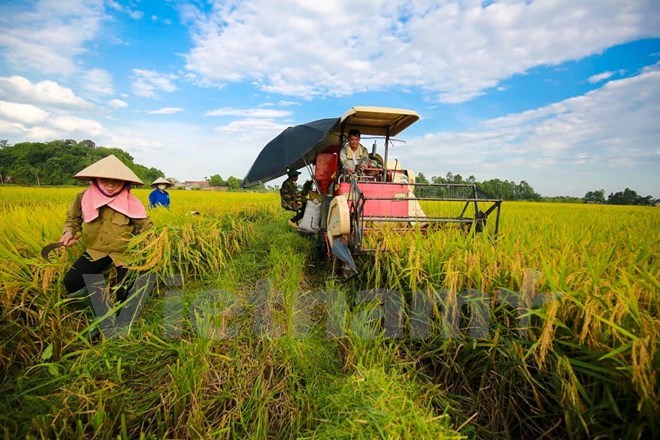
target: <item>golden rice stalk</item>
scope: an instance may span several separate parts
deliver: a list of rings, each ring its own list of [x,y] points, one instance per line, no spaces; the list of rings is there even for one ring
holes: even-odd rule
[[[546,310],[545,321],[542,332],[539,338],[538,343],[539,346],[538,359],[539,368],[543,368],[547,354],[553,343],[555,329],[554,322],[561,303],[557,300],[552,300]]]
[[[657,340],[652,342],[650,336],[633,341],[632,346],[632,381],[638,391],[644,399],[650,401],[656,411],[660,411],[660,403],[653,394],[657,392],[656,387],[656,372],[653,366],[653,346],[658,344]]]

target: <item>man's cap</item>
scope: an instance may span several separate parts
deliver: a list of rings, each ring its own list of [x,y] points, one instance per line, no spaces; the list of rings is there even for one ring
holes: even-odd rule
[[[290,177],[297,176],[301,174],[300,172],[296,170],[290,170],[292,169],[288,170],[287,175]]]
[[[168,180],[162,177],[158,177],[151,185],[153,187],[154,187],[160,184],[164,184],[170,186],[172,186],[172,183]]]
[[[97,178],[115,179],[120,180],[134,184],[142,185],[143,183],[134,172],[114,155],[110,155],[90,165],[81,171],[74,175],[74,178],[85,180],[91,180]]]

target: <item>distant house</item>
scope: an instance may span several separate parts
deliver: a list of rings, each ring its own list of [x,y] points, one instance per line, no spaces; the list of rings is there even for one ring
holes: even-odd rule
[[[213,186],[208,183],[210,182],[205,180],[203,181],[184,181],[182,188],[189,190],[201,190],[222,191],[227,191],[230,189],[225,186]]]
[[[188,180],[184,182],[185,189],[205,189],[210,187],[209,182],[205,180],[201,181],[188,181]]]
[[[181,189],[185,188],[185,183],[180,181],[177,179],[173,177],[166,177],[166,179],[172,183],[172,187],[175,189]]]

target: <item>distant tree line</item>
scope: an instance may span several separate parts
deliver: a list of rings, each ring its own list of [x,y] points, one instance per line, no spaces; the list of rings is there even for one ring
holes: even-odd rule
[[[643,197],[637,194],[637,192],[627,187],[625,190],[614,193],[610,193],[605,200],[605,191],[602,189],[594,191],[588,191],[583,198],[584,203],[608,204],[617,205],[631,205],[652,206],[659,203],[660,199],[655,199],[649,195]]]
[[[236,177],[231,176],[225,180],[218,174],[216,174],[207,179],[206,179],[211,186],[224,186],[229,188],[235,190],[240,188],[241,180]]]
[[[425,177],[423,173],[419,173],[416,177],[416,183],[432,183],[436,184],[447,183],[459,184],[464,183],[476,184],[477,188],[490,195],[505,200],[517,200],[538,201],[542,200],[541,195],[535,192],[533,188],[524,180],[517,183],[512,181],[496,179],[492,179],[481,182],[476,181],[476,178],[472,175],[465,179],[459,174],[455,174],[448,172],[445,177],[439,176],[433,176],[430,180]],[[427,197],[440,196],[444,195],[442,188],[424,187],[420,187],[416,190],[416,194],[421,197]]]
[[[149,168],[135,163],[132,156],[120,148],[98,147],[90,140],[78,142],[71,140],[58,140],[47,142],[26,142],[9,145],[8,140],[0,140],[0,183],[7,184],[32,185],[85,185],[84,181],[74,179],[73,175],[95,162],[113,153],[134,172],[147,185],[159,177],[164,177],[164,173],[160,170],[153,167]]]
[[[570,203],[593,203],[619,205],[635,205],[652,206],[660,203],[660,199],[655,199],[650,195],[643,197],[637,194],[634,190],[627,188],[623,191],[612,193],[605,199],[605,190],[588,191],[583,198],[567,196],[543,197],[534,191],[533,187],[523,180],[518,183],[508,180],[492,179],[480,182],[472,175],[465,179],[460,175],[448,172],[445,177],[439,176],[434,176],[428,179],[420,172],[416,177],[416,183],[432,183],[436,184],[447,183],[453,183],[457,184],[464,183],[476,184],[477,188],[490,195],[504,200],[537,201],[544,201]],[[448,194],[442,188],[424,187],[418,187],[415,192],[418,196],[423,197],[444,196]]]
[[[227,187],[232,191],[241,189],[241,185],[242,181],[238,178],[233,176],[229,176],[225,181],[219,174],[216,174],[206,179],[211,186],[223,186]],[[250,191],[262,191],[266,190],[265,184],[259,184],[249,188]]]

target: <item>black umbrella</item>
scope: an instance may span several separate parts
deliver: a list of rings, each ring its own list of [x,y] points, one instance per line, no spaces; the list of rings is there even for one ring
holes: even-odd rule
[[[260,153],[240,185],[245,188],[269,181],[286,174],[288,169],[298,169],[314,161],[317,152],[316,146],[329,135],[338,124],[340,118],[329,118],[313,121],[286,129],[267,144]]]

